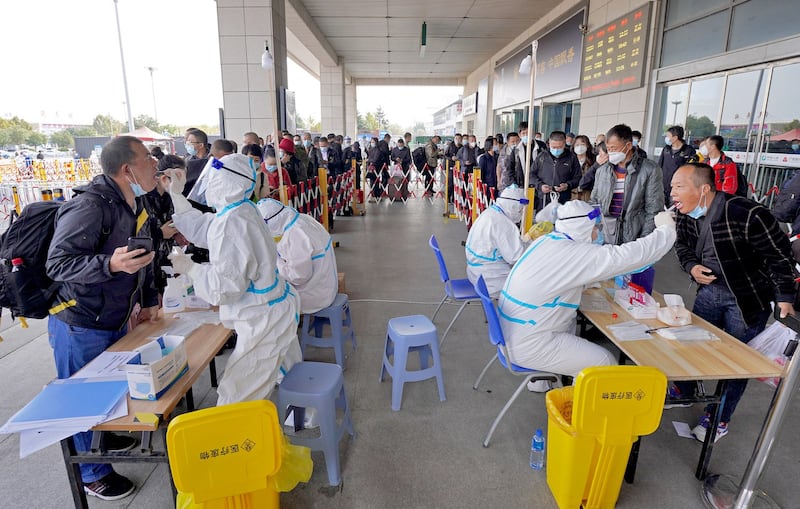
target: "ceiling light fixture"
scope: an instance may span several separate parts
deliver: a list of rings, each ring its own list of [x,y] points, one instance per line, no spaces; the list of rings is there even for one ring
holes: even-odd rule
[[[424,58],[425,54],[427,42],[427,28],[426,21],[422,23],[421,33],[420,56],[420,58]]]

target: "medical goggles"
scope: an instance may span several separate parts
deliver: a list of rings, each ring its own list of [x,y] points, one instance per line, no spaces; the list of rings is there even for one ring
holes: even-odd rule
[[[499,199],[504,199],[518,202],[522,205],[528,205],[530,202],[530,200],[526,198],[515,199],[515,198],[500,196]]]
[[[227,167],[219,160],[213,157],[211,163],[212,168],[218,170],[222,169],[241,177],[249,180],[254,183],[256,183],[256,180],[246,175],[244,175],[234,170]]]
[[[583,215],[571,216],[562,218],[558,218],[559,221],[569,220],[573,219],[586,218],[590,220],[595,222],[598,229],[602,231],[603,224],[601,219],[602,215],[599,208],[593,208],[593,210],[587,214]]]

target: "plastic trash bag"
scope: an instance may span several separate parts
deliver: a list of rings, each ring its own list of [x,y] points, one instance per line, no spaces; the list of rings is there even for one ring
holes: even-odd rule
[[[282,458],[281,467],[277,474],[272,477],[275,488],[278,492],[287,492],[292,490],[300,482],[308,482],[312,474],[313,468],[313,462],[311,458],[311,450],[307,447],[299,446],[291,444],[285,435],[283,435],[282,454]]]
[[[749,342],[748,346],[760,352],[774,362],[781,366],[785,366],[789,359],[783,354],[789,342],[795,338],[796,334],[793,330],[778,322],[774,322]],[[760,378],[758,379],[776,388],[780,378],[778,377]]]

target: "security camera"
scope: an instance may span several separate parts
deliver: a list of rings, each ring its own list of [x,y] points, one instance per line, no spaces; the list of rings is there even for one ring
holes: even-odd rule
[[[580,32],[580,33],[585,35],[588,31],[588,25],[584,24],[580,24],[578,28]]]

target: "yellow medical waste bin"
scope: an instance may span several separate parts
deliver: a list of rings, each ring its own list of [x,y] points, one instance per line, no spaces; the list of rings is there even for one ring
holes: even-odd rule
[[[654,432],[660,423],[666,389],[666,377],[655,368],[631,366],[603,366],[584,369],[576,378],[574,386],[550,391],[546,396],[548,416],[547,482],[560,509],[610,509],[616,505],[632,443],[640,436]]]

